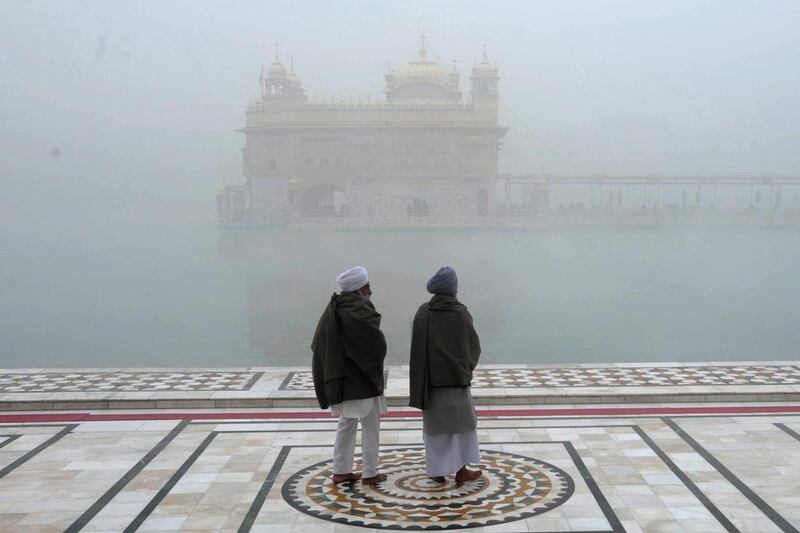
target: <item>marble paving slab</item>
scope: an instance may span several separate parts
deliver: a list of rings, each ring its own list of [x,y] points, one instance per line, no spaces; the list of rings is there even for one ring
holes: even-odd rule
[[[160,411],[143,411],[127,420],[0,424],[0,531],[269,531],[285,533],[448,530],[468,528],[468,532],[638,532],[797,531],[800,525],[800,414],[746,414],[675,416],[540,417],[479,417],[478,425],[481,455],[481,478],[461,485],[449,477],[444,485],[432,485],[425,475],[421,419],[383,418],[379,469],[388,475],[388,480],[372,488],[356,483],[332,484],[330,470],[335,420],[235,420],[157,420]],[[303,411],[272,411],[283,416]],[[356,454],[354,470],[361,468]]]

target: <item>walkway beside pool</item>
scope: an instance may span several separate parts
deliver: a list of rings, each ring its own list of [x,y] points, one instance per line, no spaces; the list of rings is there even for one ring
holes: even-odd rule
[[[425,477],[420,412],[406,408],[392,408],[382,422],[381,469],[389,479],[372,488],[353,483],[333,485],[329,477],[335,421],[317,408],[180,410],[22,411],[0,413],[0,531],[243,531],[303,533],[462,529],[478,532],[635,532],[798,531],[800,521],[800,402],[760,403],[581,405],[492,405],[478,409],[483,475],[477,481],[432,486]]]
[[[408,367],[392,366],[387,371],[387,394],[391,408],[382,421],[381,469],[389,480],[371,488],[355,483],[331,484],[330,466],[335,420],[316,407],[309,368],[153,369],[0,369],[0,531],[275,531],[280,533],[463,529],[480,532],[627,532],[799,531],[800,522],[800,363],[794,361],[697,364],[533,365],[481,365],[472,384],[479,418],[483,476],[464,484],[431,485],[425,476],[420,412],[407,407]]]
[[[697,363],[650,363],[599,365],[479,365],[471,388],[476,404],[481,406],[518,405],[589,404],[707,402],[800,402],[800,364],[796,361],[771,362]],[[312,407],[316,405],[310,370],[306,367],[254,367],[221,369],[177,368],[33,369],[0,369],[0,410],[127,409],[172,409],[291,408]],[[388,366],[386,395],[391,406],[408,405],[408,366]]]

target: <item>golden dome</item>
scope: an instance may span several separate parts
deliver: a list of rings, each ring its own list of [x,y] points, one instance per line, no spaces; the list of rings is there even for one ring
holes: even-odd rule
[[[438,82],[445,81],[450,78],[451,73],[437,63],[424,60],[414,61],[399,69],[395,72],[395,76],[398,81],[407,82],[422,82],[427,81]]]
[[[386,93],[389,101],[450,101],[454,102],[460,100],[461,94],[458,89],[459,81],[459,74],[455,69],[450,70],[433,61],[428,60],[424,35],[419,38],[419,46],[418,57],[404,66],[386,75]]]
[[[411,62],[397,70],[394,74],[395,78],[398,82],[432,82],[436,83],[445,82],[451,77],[452,73],[437,63],[427,60],[427,50],[425,46],[425,35],[420,36],[418,56],[417,60]]]

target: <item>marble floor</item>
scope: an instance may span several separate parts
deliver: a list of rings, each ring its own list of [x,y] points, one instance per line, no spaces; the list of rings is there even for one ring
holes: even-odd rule
[[[800,401],[800,366],[797,361],[773,361],[769,362],[576,364],[570,365],[481,365],[476,369],[472,386],[475,403],[479,405],[530,404],[649,402],[655,403],[678,402]],[[308,367],[254,367],[219,369],[175,368],[57,369],[0,369],[0,411],[20,410],[210,408],[232,408],[313,407],[316,403],[311,373]],[[403,406],[408,404],[408,366],[391,365],[386,368],[386,397],[391,405]]]
[[[331,484],[330,463],[335,422],[318,409],[85,411],[0,413],[0,531],[271,531],[284,533],[395,530],[469,529],[476,532],[635,532],[798,531],[800,524],[800,403],[738,403],[731,404],[591,406],[563,405],[544,410],[541,406],[500,405],[480,410],[479,423],[483,476],[472,482],[434,486],[426,480],[419,413],[407,408],[391,410],[382,421],[381,469],[389,479],[371,489],[358,483]]]

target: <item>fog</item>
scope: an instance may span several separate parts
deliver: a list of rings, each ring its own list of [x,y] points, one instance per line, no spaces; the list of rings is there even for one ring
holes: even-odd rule
[[[498,155],[498,173],[563,178],[587,177],[800,178],[800,3],[793,1],[380,2],[0,1],[0,367],[226,366],[308,364],[310,336],[339,272],[358,263],[370,269],[377,308],[383,313],[391,363],[405,362],[412,313],[426,297],[424,282],[441,264],[453,264],[461,279],[461,296],[474,315],[487,362],[752,360],[796,358],[800,261],[798,222],[765,227],[761,218],[738,224],[614,227],[489,228],[312,230],[244,225],[218,227],[216,197],[219,186],[243,184],[243,128],[248,101],[259,94],[259,74],[278,54],[285,65],[291,61],[309,99],[378,99],[385,87],[384,74],[415,59],[421,33],[431,60],[460,72],[460,90],[468,96],[470,69],[486,54],[499,70],[499,122],[509,128]],[[770,207],[770,214],[799,208],[798,186],[775,189],[757,184],[713,192],[746,209]],[[661,192],[660,205],[709,207],[710,191],[695,202],[692,184]],[[587,191],[551,192],[551,208],[594,202]],[[653,200],[625,190],[626,207],[648,209]]]

